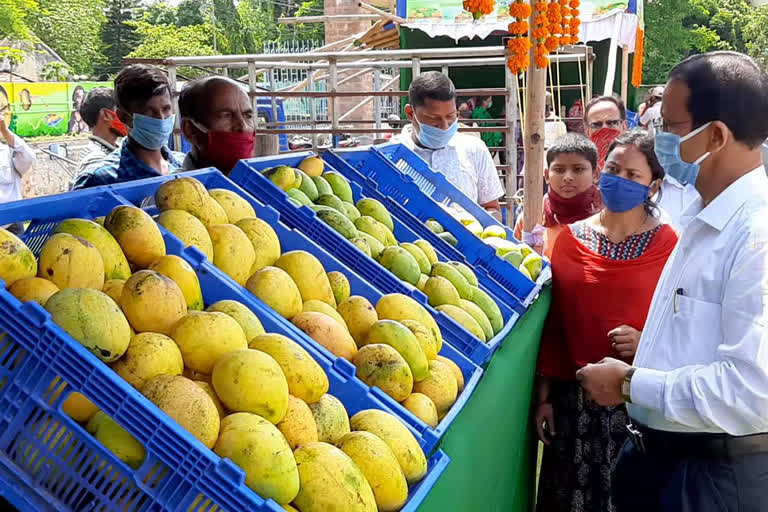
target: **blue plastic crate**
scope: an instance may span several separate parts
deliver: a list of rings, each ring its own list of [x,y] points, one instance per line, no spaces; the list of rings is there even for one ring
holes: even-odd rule
[[[224,510],[283,510],[272,501],[264,501],[244,485],[244,473],[235,465],[216,456],[54,324],[47,313],[36,304],[21,304],[0,286],[0,305],[8,314],[0,316],[0,329],[9,334],[0,344],[0,492],[21,510],[120,510],[130,502],[129,510],[210,510],[214,504]],[[238,300],[254,311],[268,331],[289,335],[304,347],[327,372],[331,392],[342,401],[350,414],[373,407],[398,415],[376,393],[316,349],[313,342],[212,266],[196,248],[184,249],[183,244],[171,234],[164,232],[168,253],[180,255],[196,269],[206,304],[225,299]],[[73,217],[91,218],[108,213],[116,205],[129,203],[125,198],[106,188],[15,203],[0,208],[0,217],[11,221],[34,220],[24,237],[30,247],[38,250],[58,220]],[[148,450],[145,463],[136,471],[124,465],[60,410],[69,390],[80,392],[122,425]],[[428,476],[412,489],[406,510],[415,510],[433,486],[450,459],[439,450],[430,457]],[[58,375],[67,383],[69,389],[49,405],[48,385]],[[427,453],[435,440],[405,421]],[[23,463],[30,446],[39,453],[40,467]],[[104,463],[104,478],[95,470]],[[56,431],[49,435],[48,424]]]
[[[357,247],[318,218],[313,210],[307,207],[297,207],[288,200],[288,195],[273,184],[259,172],[271,166],[282,165],[297,166],[304,158],[313,154],[308,152],[285,156],[274,156],[241,161],[231,173],[230,178],[255,197],[265,201],[279,211],[284,222],[291,227],[300,230],[334,256],[371,282],[378,289],[388,293],[400,293],[410,296],[425,306],[436,319],[452,344],[462,353],[478,364],[484,364],[512,329],[524,309],[515,298],[489,277],[484,269],[475,268],[480,288],[489,294],[500,307],[505,326],[493,339],[484,343],[468,333],[465,329],[443,313],[438,312],[428,305],[426,296],[419,290],[403,282],[371,258],[365,257]],[[420,237],[401,221],[395,212],[393,218],[395,238],[403,242],[412,242]],[[355,202],[365,196],[360,186],[354,182],[350,182]],[[441,261],[449,260],[441,253],[437,253]],[[331,165],[326,164],[326,170],[335,170]],[[452,260],[466,262],[461,257]]]
[[[550,271],[547,264],[536,284],[527,278],[512,265],[495,254],[495,250],[469,231],[437,203],[447,198],[445,190],[451,191],[450,200],[460,199],[466,204],[470,203],[469,199],[458,191],[440,174],[430,170],[437,178],[437,186],[434,182],[417,183],[411,176],[400,171],[392,161],[375,148],[326,152],[324,160],[334,163],[339,172],[350,174],[350,179],[364,181],[366,187],[374,189],[382,196],[388,198],[390,204],[402,205],[415,219],[409,219],[409,227],[436,245],[436,249],[447,254],[463,254],[466,260],[484,269],[526,308],[538,295],[542,284],[549,279]],[[437,220],[446,230],[454,235],[458,242],[455,248],[432,233],[423,222],[431,218]],[[409,162],[419,163],[429,169],[424,161],[403,145],[396,145],[401,153],[411,155]],[[502,226],[485,212],[485,221]],[[425,192],[421,187],[427,187],[435,197]],[[482,209],[475,204],[474,210]],[[349,164],[346,168],[340,162]],[[508,237],[512,238],[508,230]]]

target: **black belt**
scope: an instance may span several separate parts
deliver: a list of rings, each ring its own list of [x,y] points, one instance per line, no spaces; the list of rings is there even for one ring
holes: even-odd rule
[[[734,436],[727,434],[715,434],[683,433],[655,430],[637,423],[626,425],[630,441],[638,452],[645,455],[663,456],[719,458],[732,458],[752,454],[764,453],[768,452],[768,433],[740,436]]]

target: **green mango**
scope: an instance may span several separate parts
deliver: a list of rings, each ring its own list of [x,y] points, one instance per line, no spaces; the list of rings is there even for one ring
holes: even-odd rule
[[[350,203],[354,203],[354,200],[351,188],[348,182],[341,174],[334,172],[324,172],[322,175],[330,185],[335,195],[342,200]]]
[[[338,211],[330,208],[326,209],[323,209],[316,212],[319,218],[347,239],[352,239],[358,237],[358,231],[353,224],[345,215]]]
[[[490,296],[482,290],[476,287],[472,287],[472,295],[471,302],[479,306],[491,323],[494,334],[497,334],[503,329],[504,323],[500,309]]]
[[[416,245],[412,243],[405,242],[400,244],[399,245],[410,253],[416,259],[419,264],[420,269],[422,274],[430,274],[432,265],[423,250]]]
[[[358,237],[363,239],[367,244],[369,248],[370,254],[373,258],[378,258],[383,251],[385,247],[379,240],[365,232],[361,230],[358,230]]]
[[[442,262],[438,262],[432,266],[431,276],[440,276],[445,278],[453,284],[462,299],[470,300],[472,292],[470,284],[460,271],[448,263]]]
[[[303,171],[299,170],[302,180],[299,189],[313,202],[317,200],[319,196],[319,193],[317,187],[312,179]]]
[[[455,247],[459,244],[457,240],[451,233],[447,232],[442,232],[437,235],[439,237],[449,244]]]
[[[430,306],[436,307],[447,304],[456,306],[460,306],[460,297],[458,292],[451,282],[446,278],[439,276],[434,276],[428,278],[424,286],[423,292],[428,296]]]
[[[439,234],[444,232],[445,231],[441,224],[434,220],[435,219],[430,219],[425,222],[425,225],[432,231],[436,234]]]
[[[330,207],[338,211],[346,216],[346,211],[344,207],[344,203],[337,197],[333,195],[320,195],[315,202],[316,204]]]
[[[355,206],[350,203],[343,202],[343,206],[346,212],[347,217],[353,222],[360,218],[361,214]]]
[[[333,190],[328,182],[321,176],[316,176],[311,178],[317,189],[318,193],[318,197],[324,195],[333,195]]]
[[[382,265],[402,280],[415,286],[419,282],[421,274],[418,263],[415,259],[409,252],[402,248],[397,246],[391,246],[385,248],[383,252],[379,255],[378,260]]]
[[[472,286],[478,286],[478,281],[476,276],[472,269],[463,263],[453,261],[448,263],[458,270]]]
[[[394,231],[394,225],[391,216],[382,203],[372,198],[363,198],[356,203],[356,207],[360,211],[361,215],[366,215],[374,218],[386,226],[390,231]]]
[[[294,199],[299,202],[303,205],[308,206],[312,206],[313,203],[307,195],[299,189],[291,189],[287,192],[288,196]]]
[[[371,249],[368,243],[364,238],[360,237],[360,233],[358,233],[358,236],[349,240],[359,249],[368,256],[370,257],[372,256]]]
[[[357,229],[366,233],[367,233],[375,238],[385,246],[390,245],[389,240],[388,231],[385,226],[370,216],[362,216],[354,222]],[[391,232],[389,232],[390,236]]]

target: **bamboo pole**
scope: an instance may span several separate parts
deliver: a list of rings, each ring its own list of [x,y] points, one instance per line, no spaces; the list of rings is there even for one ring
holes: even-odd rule
[[[622,100],[626,105],[628,94],[629,68],[629,47],[625,45],[622,47],[621,82],[621,96]]]
[[[518,116],[517,91],[518,83],[517,76],[513,74],[507,66],[504,66],[505,74],[505,84],[507,89],[506,106],[505,111],[507,130],[504,150],[506,155],[507,168],[505,186],[505,201],[507,209],[507,225],[513,229],[515,220],[513,200],[517,191],[517,141],[515,135],[515,122]]]
[[[359,46],[365,44],[379,32],[382,26],[382,20],[376,22],[373,26],[357,39],[354,42],[355,46]]]
[[[380,16],[377,14],[342,14],[338,15],[309,16],[293,17],[282,17],[278,18],[278,24],[296,24],[317,23],[321,23],[339,21],[358,21],[379,20]]]
[[[523,213],[524,217],[524,231],[531,232],[537,224],[541,224],[543,207],[544,142],[545,126],[545,111],[546,69],[535,68],[534,44],[530,51],[530,64],[526,89],[526,108],[524,142],[525,154],[524,201]],[[530,19],[530,26],[534,27],[534,18],[537,13],[534,9]]]
[[[371,12],[387,19],[393,22],[400,24],[406,22],[406,20],[402,18],[392,14],[388,13],[370,5],[364,2],[359,2],[358,5],[361,8]]]

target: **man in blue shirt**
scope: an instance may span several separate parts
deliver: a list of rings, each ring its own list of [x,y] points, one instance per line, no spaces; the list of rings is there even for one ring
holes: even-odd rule
[[[127,138],[122,147],[112,152],[105,160],[102,166],[84,172],[76,178],[72,189],[80,189],[166,175],[181,168],[183,155],[171,152],[166,144],[174,128],[175,117],[173,113],[170,85],[164,73],[156,67],[144,65],[132,65],[123,69],[115,79],[115,99],[118,118],[129,128]]]

